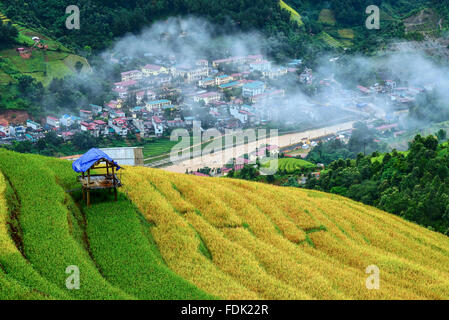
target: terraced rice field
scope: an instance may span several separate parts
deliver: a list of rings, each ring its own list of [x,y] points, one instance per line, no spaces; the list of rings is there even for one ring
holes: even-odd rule
[[[337,40],[331,36],[327,33],[323,31],[318,35],[318,38],[322,40],[324,42],[331,47],[336,48],[344,46],[342,44],[342,43]]]
[[[314,168],[317,166],[316,165],[307,161],[301,159],[291,158],[280,158],[282,159],[277,159],[278,165],[278,171],[284,173],[293,173],[299,170],[306,168]],[[268,163],[263,165],[267,167],[271,165]]]
[[[346,39],[354,39],[354,30],[352,29],[339,29],[338,32],[341,38]]]
[[[303,24],[300,14],[294,9],[289,5],[282,0],[280,0],[280,7],[290,12],[291,16],[291,20],[296,22],[299,26],[302,26]]]
[[[332,26],[333,26],[336,24],[336,20],[333,11],[328,9],[322,9],[319,15],[318,22]]]
[[[64,192],[78,187],[70,162],[32,155],[22,155],[0,150],[0,298],[87,299],[336,299],[449,299],[449,241],[447,237],[405,221],[400,218],[338,196],[300,189],[286,188],[223,178],[204,178],[141,167],[126,167],[121,177],[123,183],[117,203],[110,201],[112,197],[107,191],[93,194],[93,207],[87,208],[82,204],[79,191]],[[78,265],[81,271],[81,290],[67,290],[65,286],[67,265]],[[380,290],[366,289],[366,267],[376,265],[380,270]]]

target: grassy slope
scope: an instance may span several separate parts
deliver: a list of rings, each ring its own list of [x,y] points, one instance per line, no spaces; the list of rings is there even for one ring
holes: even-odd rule
[[[277,159],[278,165],[278,169],[280,172],[287,173],[292,173],[303,168],[314,168],[317,166],[316,165],[310,162],[301,159],[291,158],[280,158],[282,159]],[[268,167],[271,165],[268,163],[262,165]],[[276,160],[271,160],[274,161]]]
[[[101,203],[93,206],[84,215],[64,189],[76,187],[76,174],[72,171],[70,162],[63,161],[31,155],[22,155],[0,150],[0,169],[10,182],[18,203],[17,225],[20,227],[18,247],[23,247],[23,255],[19,261],[33,272],[23,272],[18,268],[5,272],[16,281],[35,284],[39,279],[43,284],[37,287],[50,297],[59,298],[92,299],[132,299],[136,298],[155,299],[193,299],[210,297],[176,275],[166,267],[161,258],[157,256],[157,248],[146,235],[149,227],[138,219],[138,213],[124,196],[111,207]],[[69,291],[65,288],[66,274],[66,266],[78,265],[81,275],[81,289]],[[11,243],[4,221],[0,220],[3,224],[0,230],[0,236]],[[9,298],[17,297],[21,292],[13,287],[3,295]],[[0,252],[0,261],[3,267],[3,259],[9,259],[7,252]],[[37,279],[32,278],[33,274],[39,274],[41,278]],[[96,216],[107,211],[109,216]],[[8,279],[0,276],[4,282]]]
[[[300,14],[294,9],[285,2],[282,0],[279,1],[281,8],[282,8],[290,12],[291,16],[291,20],[296,22],[299,26],[302,26],[303,24]]]
[[[24,255],[19,254],[17,243],[12,242],[5,222],[16,215],[7,212],[4,199],[12,196],[5,191],[8,180],[0,178],[0,242],[7,244],[0,247],[0,277],[2,298],[193,298],[214,296],[223,298],[314,299],[354,298],[361,299],[416,298],[449,299],[449,238],[373,208],[333,195],[299,189],[283,188],[238,180],[206,178],[175,174],[148,168],[126,168],[122,174],[123,187],[118,202],[111,202],[107,192],[99,192],[93,198],[95,204],[89,209],[75,205],[81,198],[78,191],[71,198],[62,190],[75,188],[77,184],[69,162],[48,158],[0,151],[0,169],[11,183],[13,194],[17,196],[18,220]],[[65,289],[65,265],[78,264],[81,269],[81,290],[74,292]],[[380,290],[367,290],[365,268],[374,264],[380,268],[381,276]],[[22,266],[9,262],[13,256]],[[199,290],[184,280],[196,285]]]
[[[19,30],[19,34],[16,40],[18,44],[8,49],[0,50],[0,103],[2,103],[9,109],[13,109],[20,108],[16,95],[18,95],[16,88],[7,86],[10,83],[15,84],[19,75],[26,75],[30,76],[46,85],[50,83],[53,78],[62,78],[75,72],[75,65],[78,61],[83,64],[83,68],[81,72],[89,72],[90,66],[85,58],[75,55],[68,49],[59,42],[55,41],[32,29],[24,26],[19,23],[12,24]],[[33,35],[43,39],[48,46],[48,50],[33,49],[31,59],[24,59],[16,52],[16,48],[21,47],[29,47],[34,46]],[[9,20],[0,13],[0,20],[5,21]]]

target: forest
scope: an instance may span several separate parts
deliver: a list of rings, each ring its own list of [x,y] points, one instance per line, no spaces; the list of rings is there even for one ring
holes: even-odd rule
[[[318,180],[312,177],[307,181],[306,187],[312,189],[339,194],[400,216],[404,218],[443,233],[449,234],[449,186],[447,182],[449,177],[449,144],[440,142],[446,138],[446,132],[441,131],[435,136],[422,137],[418,134],[410,144],[408,152],[402,152],[394,151],[390,153],[382,154],[375,152],[367,157],[360,153],[355,160],[339,160],[332,162]]]

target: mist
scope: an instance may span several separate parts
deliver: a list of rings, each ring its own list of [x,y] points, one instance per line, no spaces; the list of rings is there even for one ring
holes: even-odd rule
[[[313,71],[313,85],[309,89],[298,81],[298,72],[292,72],[278,79],[266,81],[270,90],[281,89],[286,92],[283,98],[269,100],[256,104],[262,118],[266,117],[279,126],[295,127],[301,124],[320,125],[338,120],[362,120],[373,116],[380,119],[389,119],[399,109],[390,96],[374,97],[365,97],[356,86],[372,87],[375,83],[383,84],[385,80],[394,80],[398,87],[405,87],[417,89],[413,93],[407,92],[408,98],[414,100],[418,94],[424,90],[432,91],[443,105],[449,96],[449,74],[447,68],[437,64],[420,51],[407,49],[395,51],[384,52],[372,57],[345,54],[325,55],[317,58],[317,67]],[[242,33],[234,31],[226,35],[226,26],[215,26],[200,18],[189,17],[187,18],[172,18],[156,23],[145,29],[139,35],[127,35],[116,42],[112,47],[101,54],[102,59],[101,72],[106,78],[113,79],[118,66],[121,72],[140,68],[146,63],[170,65],[193,65],[197,60],[206,59],[210,61],[235,56],[263,55],[265,59],[270,60],[273,68],[284,67],[288,61],[277,64],[266,54],[281,44],[271,38],[267,39],[258,31]],[[425,125],[429,119],[417,119],[403,114],[397,119],[403,127]],[[361,111],[355,106],[362,103],[368,104],[369,109]],[[201,91],[191,83],[192,90]],[[300,65],[300,71],[309,66]],[[185,98],[183,89],[181,100]]]

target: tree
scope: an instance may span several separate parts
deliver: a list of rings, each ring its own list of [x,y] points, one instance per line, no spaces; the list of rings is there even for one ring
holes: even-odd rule
[[[447,139],[447,132],[445,130],[441,129],[436,133],[436,137],[437,136],[439,142],[443,141]]]

